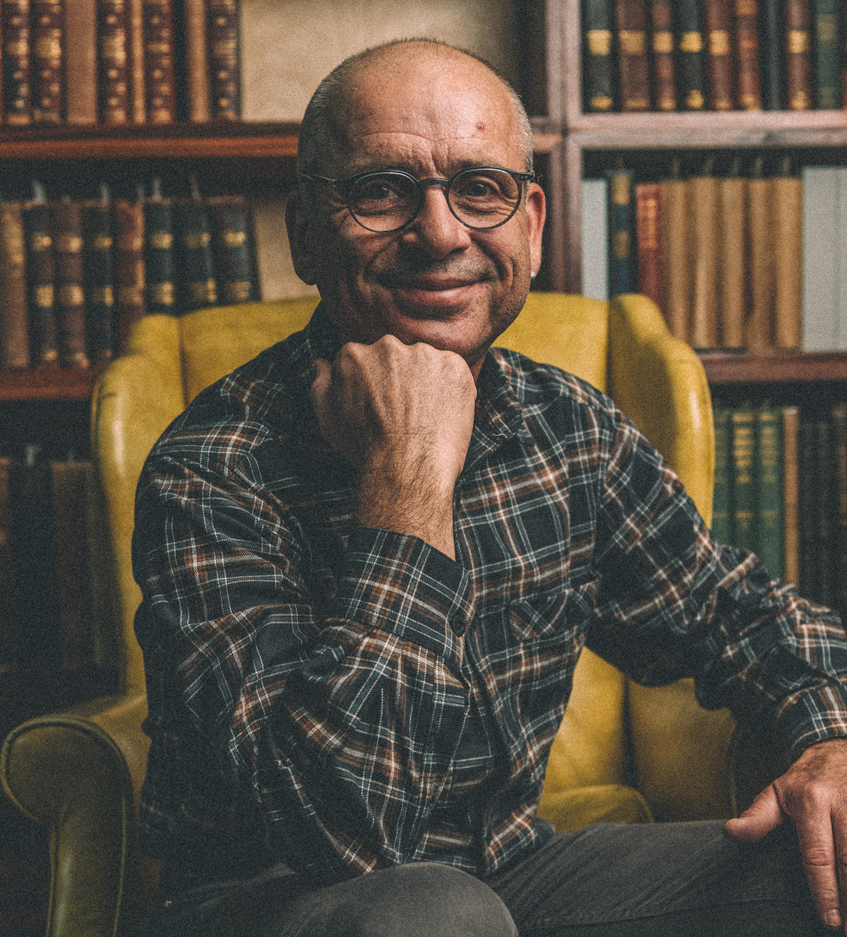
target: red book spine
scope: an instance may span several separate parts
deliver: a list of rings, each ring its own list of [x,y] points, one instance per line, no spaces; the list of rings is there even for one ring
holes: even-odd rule
[[[32,88],[32,114],[34,123],[57,124],[63,120],[63,89],[64,13],[62,0],[32,0],[31,13],[31,66]]]
[[[621,95],[621,107],[623,111],[641,111],[650,109],[649,69],[646,12],[644,0],[616,0],[615,12],[618,43],[618,58]]]
[[[673,24],[673,9],[671,0],[652,0],[650,7],[651,25],[651,45],[654,87],[655,108],[660,111],[674,111],[677,107],[676,76],[675,69],[675,42]]]
[[[0,0],[0,35],[2,35],[2,77],[3,111],[5,122],[10,125],[25,125],[31,123],[30,44],[30,0]]]
[[[789,109],[796,110],[810,109],[812,105],[811,66],[811,12],[809,0],[786,0],[785,9],[787,103]]]
[[[124,124],[129,122],[128,67],[127,44],[127,14],[125,0],[100,0],[98,21],[99,33],[98,54],[100,93],[100,114],[102,122],[106,124]]]
[[[144,71],[146,94],[146,108],[148,121],[155,124],[172,123],[176,117],[174,50],[174,21],[172,0],[144,0]]]
[[[716,111],[731,110],[735,107],[732,44],[732,19],[731,0],[706,0],[705,7],[706,48],[707,52],[707,68],[709,80],[709,104],[711,109]]]
[[[86,337],[86,309],[84,287],[83,245],[81,204],[77,201],[63,200],[54,204],[52,209],[55,267],[55,292],[60,360],[62,366],[77,368],[89,366]]]
[[[661,237],[661,183],[640,183],[635,186],[637,251],[639,291],[654,301],[660,309],[664,311],[664,302]]]
[[[737,71],[738,101],[740,108],[744,110],[760,110],[762,106],[759,54],[758,0],[735,0],[735,40]]]
[[[213,120],[236,120],[240,118],[241,109],[240,92],[240,55],[238,23],[239,19],[239,0],[208,0],[208,49],[210,73],[211,115]]]

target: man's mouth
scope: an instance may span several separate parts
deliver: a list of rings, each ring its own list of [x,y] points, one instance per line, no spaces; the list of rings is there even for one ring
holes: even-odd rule
[[[387,278],[382,281],[383,285],[400,299],[416,305],[449,307],[463,301],[467,295],[480,281],[476,278],[415,276],[411,277]]]

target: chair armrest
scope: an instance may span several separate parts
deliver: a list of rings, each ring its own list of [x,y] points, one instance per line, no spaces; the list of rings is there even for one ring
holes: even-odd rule
[[[146,706],[143,695],[104,698],[61,713],[33,718],[11,731],[0,752],[0,779],[9,797],[23,813],[49,829],[51,876],[47,937],[113,937],[134,917],[137,900],[144,902],[153,884],[149,869],[139,870],[133,864],[137,797],[144,771],[148,741],[140,729]]]

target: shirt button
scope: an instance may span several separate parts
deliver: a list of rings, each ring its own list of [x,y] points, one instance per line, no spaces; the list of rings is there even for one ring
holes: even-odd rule
[[[462,636],[466,630],[466,624],[463,618],[458,615],[453,615],[450,620],[450,627],[457,636]]]

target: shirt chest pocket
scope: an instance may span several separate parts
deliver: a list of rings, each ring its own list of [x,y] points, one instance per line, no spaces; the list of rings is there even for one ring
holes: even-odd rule
[[[585,585],[574,588],[561,588],[557,590],[545,590],[535,595],[511,602],[506,609],[509,629],[514,639],[521,643],[541,639],[572,640],[575,631],[581,630],[593,613],[597,582],[593,581]]]

